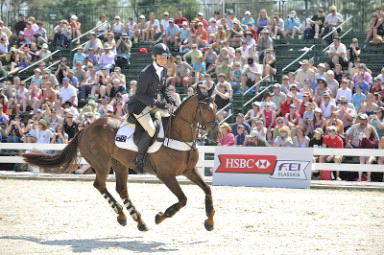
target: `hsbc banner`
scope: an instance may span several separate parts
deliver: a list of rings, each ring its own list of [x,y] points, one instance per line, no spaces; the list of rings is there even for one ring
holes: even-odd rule
[[[311,148],[301,148],[247,147],[227,147],[217,146],[215,152],[215,171],[213,175],[213,185],[243,186],[257,186],[270,187],[293,188],[309,188],[311,177],[311,163],[313,152]]]

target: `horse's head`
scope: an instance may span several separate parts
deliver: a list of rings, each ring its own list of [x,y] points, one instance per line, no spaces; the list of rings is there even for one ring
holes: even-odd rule
[[[207,137],[211,140],[216,142],[219,136],[220,132],[219,128],[219,124],[216,117],[217,107],[214,102],[214,99],[212,98],[212,94],[214,90],[215,86],[214,86],[206,92],[204,93],[199,86],[197,86],[198,102],[198,106],[196,115],[197,121],[201,126],[205,127],[208,132]]]

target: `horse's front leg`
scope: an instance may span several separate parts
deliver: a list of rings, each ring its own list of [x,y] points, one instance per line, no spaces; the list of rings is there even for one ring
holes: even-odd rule
[[[156,224],[157,224],[161,223],[164,219],[172,217],[175,214],[183,207],[187,204],[187,199],[175,177],[176,176],[158,176],[161,181],[175,194],[178,199],[178,203],[173,204],[173,205],[166,209],[165,213],[160,212],[156,215],[155,220]]]

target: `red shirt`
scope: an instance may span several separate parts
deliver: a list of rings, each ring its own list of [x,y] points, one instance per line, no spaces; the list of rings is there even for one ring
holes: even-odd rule
[[[288,103],[286,102],[288,101],[284,101],[280,104],[280,108],[281,116],[286,117],[284,116],[288,113],[290,113],[290,105],[293,104],[293,101],[292,101]]]
[[[323,145],[326,145],[327,148],[343,148],[344,146],[342,138],[338,137],[340,136],[334,136],[336,137],[332,139],[330,136],[331,135],[326,135],[323,139]]]
[[[188,19],[184,17],[180,17],[182,18],[177,18],[174,20],[176,25],[179,25],[177,26],[181,27],[183,22],[185,21],[185,22],[189,23]]]

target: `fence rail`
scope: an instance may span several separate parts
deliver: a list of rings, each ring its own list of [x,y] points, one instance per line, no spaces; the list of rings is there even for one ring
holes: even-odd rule
[[[384,173],[384,165],[360,164],[354,164],[342,163],[338,164],[332,163],[312,163],[312,170],[327,170],[351,172],[377,172]],[[354,156],[371,156],[384,157],[384,150],[374,149],[343,149],[321,148],[313,148],[313,155],[331,155]],[[29,144],[19,143],[0,143],[0,150],[45,150],[43,151],[51,150],[55,150],[59,151],[65,148],[66,144],[39,144],[33,143]],[[205,168],[214,169],[214,155],[216,146],[198,146],[199,152],[199,159],[197,165],[200,174],[206,175],[207,172]],[[21,156],[15,155],[17,156],[0,156],[0,163],[25,163]],[[81,157],[79,163],[84,164],[88,163]],[[281,150],[286,150],[290,148],[281,148]],[[237,148],[241,150],[242,146]],[[304,151],[306,148],[302,148]]]

